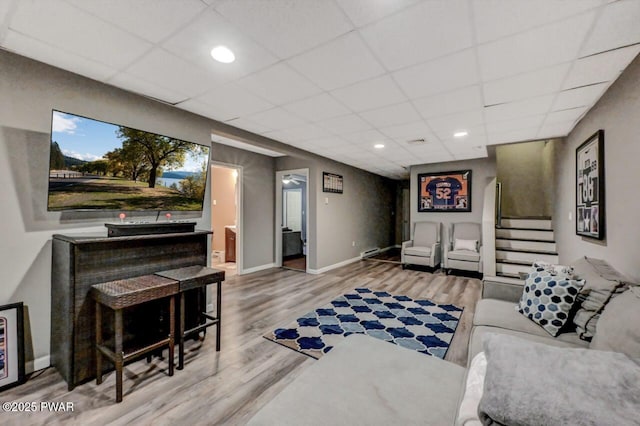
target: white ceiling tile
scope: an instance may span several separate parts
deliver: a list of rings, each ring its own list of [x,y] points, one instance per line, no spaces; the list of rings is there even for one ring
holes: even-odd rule
[[[636,0],[621,0],[607,4],[603,12],[598,19],[595,26],[582,51],[580,56],[584,56],[638,43],[640,43],[640,2]]]
[[[544,96],[490,106],[485,108],[485,115],[487,122],[494,122],[524,117],[534,115],[546,113],[550,110],[554,97],[554,95],[544,95]]]
[[[336,136],[331,136],[329,137],[323,137],[309,140],[308,142],[314,146],[327,150],[347,144],[349,143],[340,137]]]
[[[379,143],[384,143],[388,138],[383,135],[383,134],[376,130],[367,130],[369,131],[360,132],[347,135],[343,136],[344,139],[352,144],[360,146],[364,145],[373,147],[374,144]]]
[[[377,128],[390,126],[420,120],[421,118],[409,102],[406,102],[360,113],[359,115]]]
[[[359,27],[368,24],[407,7],[417,2],[419,0],[395,0],[391,1],[387,0],[337,0],[339,5],[349,17],[354,24]]]
[[[488,155],[485,147],[480,147],[473,150],[455,153],[454,156],[455,160],[459,161],[462,160],[476,159],[481,158],[486,158]]]
[[[483,107],[482,93],[479,85],[475,85],[423,98],[417,99],[412,101],[421,115],[425,118],[431,118],[469,110],[479,109]]]
[[[196,96],[205,92],[215,86],[223,82],[213,76],[205,70],[198,67],[172,54],[161,49],[154,49],[153,51],[134,63],[127,69],[127,73],[142,79],[146,79],[150,82],[163,87],[171,88],[181,93],[185,93],[190,96]]]
[[[211,106],[200,101],[193,99],[189,99],[176,105],[179,108],[202,116],[207,117],[211,117]]]
[[[446,116],[438,117],[427,120],[428,125],[429,125],[440,139],[449,139],[455,132],[467,130],[477,127],[484,122],[483,113],[481,109],[452,114]]]
[[[249,90],[253,93],[278,105],[315,95],[322,91],[306,78],[294,71],[286,64],[281,62],[270,67],[239,80],[238,83]]]
[[[568,72],[571,64],[570,61],[550,67],[498,80],[491,81],[484,84],[484,96],[486,105],[493,105],[521,99],[534,97],[546,94],[557,92]]]
[[[422,119],[414,122],[381,128],[380,131],[381,132],[388,137],[396,140],[400,140],[405,142],[409,140],[420,139],[425,139],[429,141],[437,139],[427,124]]]
[[[245,116],[272,108],[273,105],[263,100],[248,92],[236,83],[229,83],[224,85],[216,87],[210,91],[198,97],[197,99],[212,106],[212,110],[215,118],[219,120],[227,120],[241,116]]]
[[[16,10],[8,27],[15,31],[42,41],[53,47],[120,69],[141,55],[152,47],[150,43],[101,20],[61,0],[49,0],[45,1],[34,1],[18,2]]]
[[[458,51],[470,47],[472,43],[472,29],[469,23],[469,3],[465,0],[450,0],[445,2],[439,1],[422,2],[359,30],[367,43],[378,57],[389,70],[396,70]]]
[[[561,122],[550,123],[543,125],[539,130],[537,136],[538,138],[542,138],[563,137],[569,134],[572,129],[575,121],[573,120]]]
[[[215,6],[216,10],[264,46],[281,58],[285,59],[319,45],[340,35],[351,31],[353,27],[344,14],[333,1],[307,1],[273,0],[267,2],[260,0],[250,0],[240,1],[230,0],[217,2]]]
[[[302,142],[314,139],[318,139],[322,138],[333,137],[329,132],[315,125],[311,124],[303,124],[305,125],[289,128],[281,130],[288,135],[292,141],[298,142]]]
[[[470,49],[446,57],[395,72],[393,76],[400,86],[410,99],[420,98],[449,91],[478,83],[479,77],[474,51]]]
[[[106,80],[107,83],[142,95],[161,100],[164,102],[174,104],[189,98],[186,94],[177,92],[173,90],[162,87],[148,81],[148,80],[125,73],[120,73]]]
[[[478,42],[482,43],[531,29],[535,27],[572,16],[601,5],[602,0],[537,0],[533,1],[525,0],[473,0],[474,17]]]
[[[640,45],[636,45],[625,48],[611,51],[579,59],[574,64],[572,69],[563,85],[563,89],[567,89],[608,81],[615,80],[619,75],[640,52]]]
[[[165,41],[162,45],[165,49],[205,69],[221,81],[233,80],[254,72],[277,62],[278,58],[268,51],[212,10],[207,10],[198,17],[195,21]],[[213,48],[220,45],[226,46],[235,54],[235,61],[227,64],[218,62],[212,58],[210,53]]]
[[[407,99],[398,88],[390,76],[386,76],[379,77],[365,81],[343,88],[335,90],[331,92],[335,97],[348,107],[357,112],[373,109],[402,102]]]
[[[265,111],[245,117],[258,124],[269,127],[275,130],[302,125],[306,122],[300,118],[281,108],[275,108]]]
[[[1,42],[3,47],[18,52],[27,57],[59,67],[64,68],[68,63],[73,63],[75,68],[75,72],[95,80],[104,81],[115,74],[117,70],[103,63],[82,57],[74,53],[62,50],[52,49],[51,46],[41,41],[21,34],[8,29],[5,39]]]
[[[540,127],[545,117],[545,114],[536,115],[527,117],[510,120],[505,120],[494,122],[486,122],[486,130],[489,134],[500,133],[514,130],[536,128]]]
[[[384,69],[363,42],[357,32],[351,32],[317,48],[288,60],[289,64],[316,84],[326,90],[331,90],[349,85],[353,83],[371,78],[385,73]]]
[[[269,131],[272,131],[273,129],[269,127],[255,122],[245,117],[239,117],[226,121],[226,124],[255,133],[262,134]]]
[[[549,113],[546,118],[544,124],[545,125],[552,123],[562,122],[569,121],[573,120],[574,123],[586,113],[589,107],[579,107],[570,109],[552,112]]]
[[[127,31],[154,43],[158,43],[174,32],[183,27],[207,7],[200,0],[180,0],[179,4],[172,0],[146,0],[142,1],[120,0],[97,1],[77,0],[66,0],[80,8]]]
[[[326,93],[323,93],[318,95],[305,99],[284,105],[284,109],[309,121],[319,121],[336,116],[349,114],[352,111],[350,111]]]
[[[335,134],[347,134],[370,129],[372,126],[356,114],[351,114],[318,121],[316,124]]]
[[[558,94],[552,108],[552,111],[556,111],[568,109],[585,106],[592,106],[601,96],[609,86],[609,83],[603,83],[579,88],[566,90],[559,93]]]
[[[595,11],[586,13],[557,23],[552,24],[506,38],[478,46],[481,77],[486,81],[493,80],[539,69],[575,59],[582,43],[595,17]]]
[[[519,129],[505,132],[490,134],[487,137],[487,145],[493,145],[509,143],[530,141],[537,139],[538,128],[531,128],[529,129]]]

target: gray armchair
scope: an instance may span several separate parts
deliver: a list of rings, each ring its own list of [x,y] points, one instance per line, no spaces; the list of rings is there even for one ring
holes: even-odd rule
[[[482,239],[481,224],[472,222],[452,223],[449,230],[449,240],[444,248],[444,268],[446,273],[453,269],[482,273]]]
[[[428,266],[434,269],[440,265],[441,261],[441,246],[440,242],[441,226],[441,222],[416,222],[414,225],[413,239],[402,243],[401,260],[403,269],[409,264]]]

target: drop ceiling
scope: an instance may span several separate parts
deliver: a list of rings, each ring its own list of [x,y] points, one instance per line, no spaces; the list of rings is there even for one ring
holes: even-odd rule
[[[489,145],[566,136],[640,51],[640,0],[568,0],[162,0],[7,0],[0,2],[0,46],[5,49],[116,86],[228,124],[371,172],[394,178],[406,177],[410,165],[485,157]],[[218,45],[227,45],[236,55],[234,64],[213,62],[209,50]],[[463,130],[469,134],[456,140],[452,133]],[[421,138],[425,143],[408,143]]]

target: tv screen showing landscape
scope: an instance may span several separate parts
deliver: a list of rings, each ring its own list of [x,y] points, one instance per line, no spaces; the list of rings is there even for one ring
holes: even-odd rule
[[[52,116],[48,203],[48,211],[80,210],[157,211],[202,211],[207,178],[209,147],[161,135],[54,110]]]

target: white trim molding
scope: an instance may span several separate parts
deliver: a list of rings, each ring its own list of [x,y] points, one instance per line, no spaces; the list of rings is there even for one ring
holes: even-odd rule
[[[249,274],[277,267],[275,263],[271,263],[269,264],[265,264],[250,268],[246,268],[239,272],[239,275],[242,275]]]
[[[51,365],[50,359],[50,355],[46,355],[36,359],[32,361],[27,361],[25,364],[25,373],[27,374],[47,368]]]
[[[360,256],[358,256],[341,262],[330,265],[327,266],[319,269],[307,269],[307,273],[312,274],[319,274],[350,264],[361,260]]]

